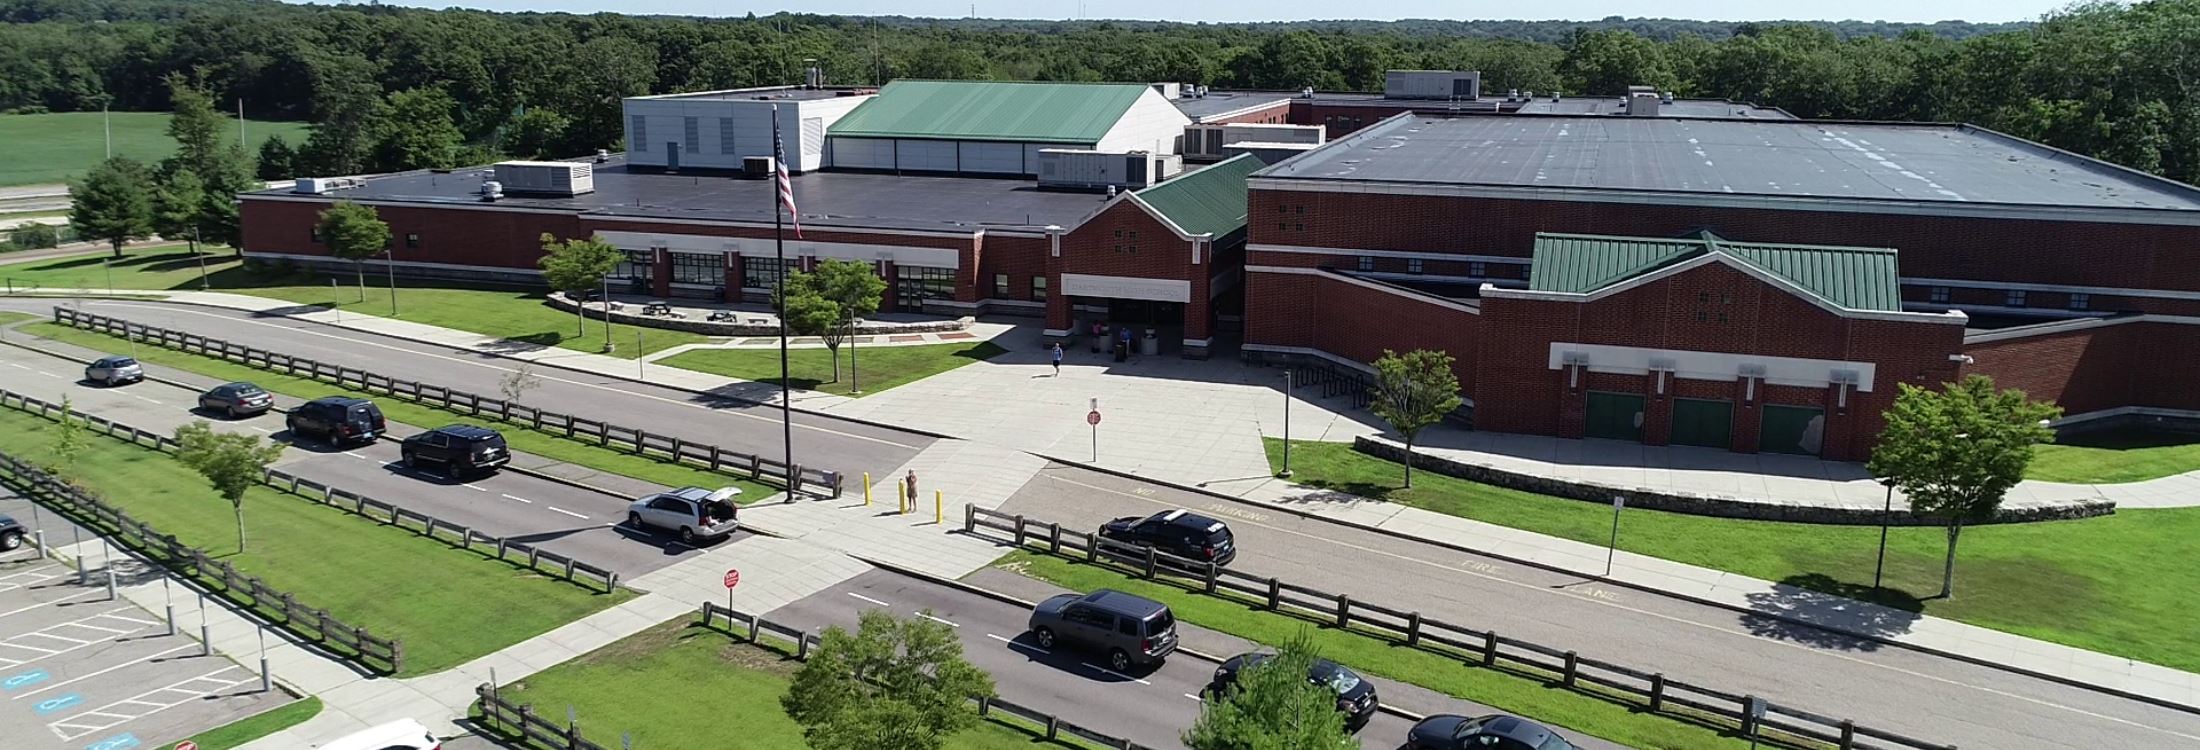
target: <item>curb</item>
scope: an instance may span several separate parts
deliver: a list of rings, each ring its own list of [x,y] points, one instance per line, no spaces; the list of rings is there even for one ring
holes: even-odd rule
[[[1122,478],[1155,484],[1265,510],[1285,513],[1302,518],[1366,531],[1393,538],[1413,541],[1566,575],[1579,577],[1650,594],[1717,608],[1749,616],[1762,617],[2015,674],[2021,675],[2187,713],[2200,714],[2200,707],[2001,663],[1977,657],[1867,634],[1835,629],[1794,616],[1751,609],[1693,595],[1664,590],[1647,585],[1564,568],[1548,563],[1533,561],[1441,540],[1428,538],[1270,503],[1264,503],[1203,488],[1064,459],[1033,451],[1025,452],[1049,461]]]

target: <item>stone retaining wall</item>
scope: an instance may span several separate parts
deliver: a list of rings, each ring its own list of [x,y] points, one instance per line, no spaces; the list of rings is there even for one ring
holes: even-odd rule
[[[640,315],[641,305],[626,304],[625,309],[611,311],[611,320],[625,324],[719,336],[776,336],[779,331],[777,325],[751,325],[729,321],[711,321],[701,318],[680,318]],[[975,322],[975,317],[966,316],[949,320],[918,322],[867,321],[858,326],[857,335],[880,335],[962,331],[971,328]],[[574,312],[575,304],[566,293],[553,293],[546,298],[551,306],[565,312]],[[602,310],[595,310],[588,318],[602,320]]]
[[[1764,498],[1752,498],[1617,486],[1588,481],[1535,476],[1415,451],[1412,462],[1415,468],[1476,482],[1543,495],[1583,501],[1608,506],[1615,495],[1625,498],[1627,506],[1704,516],[1835,525],[1880,525],[1883,516],[1879,509],[1817,506]],[[1987,523],[2012,523],[2085,518],[2112,514],[2116,503],[2105,499],[2070,503],[2005,505]],[[1401,443],[1363,436],[1356,438],[1353,446],[1360,452],[1394,462],[1404,460],[1405,451]],[[1915,526],[1941,526],[1942,521],[1899,510],[1890,517],[1892,525]]]

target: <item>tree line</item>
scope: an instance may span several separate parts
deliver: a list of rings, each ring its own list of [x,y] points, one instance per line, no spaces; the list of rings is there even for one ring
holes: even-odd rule
[[[1624,18],[1582,23],[1425,21],[1244,24],[943,20],[792,15],[722,19],[429,10],[372,5],[300,6],[269,0],[0,0],[0,111],[169,110],[168,76],[178,75],[255,117],[312,120],[318,126],[308,143],[267,146],[261,172],[326,174],[456,165],[501,156],[571,156],[620,145],[620,97],[677,91],[797,83],[808,60],[816,60],[833,84],[871,84],[899,78],[1180,81],[1223,88],[1377,90],[1387,68],[1478,69],[1487,89],[1610,95],[1640,83],[1692,97],[1725,98],[1784,108],[1801,117],[1970,122],[2185,181],[2200,179],[2200,0],[2080,4],[2028,25],[1717,23]]]

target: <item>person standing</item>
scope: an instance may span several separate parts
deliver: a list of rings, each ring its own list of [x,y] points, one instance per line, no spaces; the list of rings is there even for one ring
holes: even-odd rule
[[[1059,377],[1064,354],[1063,348],[1058,341],[1053,346],[1051,352],[1051,357],[1054,377]]]
[[[913,469],[906,473],[905,481],[906,493],[906,504],[903,508],[905,512],[916,505],[918,494],[918,481]]]
[[[1097,319],[1092,322],[1090,329],[1091,333],[1090,345],[1092,353],[1100,353],[1105,343],[1106,331],[1104,323]]]

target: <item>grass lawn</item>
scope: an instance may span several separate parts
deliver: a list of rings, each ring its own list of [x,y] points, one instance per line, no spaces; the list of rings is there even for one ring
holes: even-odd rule
[[[859,348],[858,362],[864,394],[871,394],[996,356],[1006,350],[990,342],[909,346],[880,346]],[[777,384],[780,380],[779,351],[775,349],[711,349],[690,351],[658,361],[662,364],[748,380]],[[846,346],[842,346],[842,378],[833,380],[833,363],[829,350],[818,348],[791,349],[789,357],[790,386],[849,397],[851,383],[846,371]]]
[[[2073,436],[2053,444],[2037,446],[2034,459],[2027,469],[2026,479],[2079,483],[2118,483],[2148,480],[2200,469],[2200,434],[2162,430],[2128,429]]]
[[[473,416],[362,391],[338,387],[312,379],[284,375],[215,358],[142,344],[135,347],[138,359],[219,379],[250,381],[270,391],[302,399],[345,394],[375,400],[390,420],[429,428],[457,421],[501,427],[511,449],[669,486],[737,486],[743,489],[740,497],[748,503],[776,494],[778,490],[764,484],[571,439],[482,416]],[[134,347],[124,338],[73,328],[47,321],[21,326],[18,331],[101,351],[128,352]]]
[[[1308,630],[1322,655],[1366,673],[1410,683],[1528,717],[1564,726],[1632,747],[1680,750],[1747,747],[1747,742],[1723,735],[1717,730],[1682,720],[1641,713],[1605,700],[1546,685],[1542,677],[1463,665],[1462,660],[1398,646],[1387,638],[1370,637],[1263,610],[1248,602],[1192,592],[1174,585],[1126,576],[1108,568],[1027,551],[1016,551],[996,566],[1080,591],[1111,587],[1166,603],[1180,621],[1264,643],[1281,643],[1302,630]]]
[[[302,723],[312,718],[322,710],[323,704],[318,697],[309,697],[260,714],[242,719],[227,725],[199,733],[189,738],[201,750],[228,750]],[[164,747],[172,749],[176,746],[172,744]]]
[[[0,311],[0,326],[20,321],[29,320],[42,320],[43,316],[28,313],[13,311]]]
[[[800,726],[787,716],[780,703],[799,664],[786,651],[734,641],[724,634],[693,625],[690,617],[664,623],[503,688],[502,698],[535,706],[539,715],[562,721],[564,707],[572,707],[585,734],[599,744],[618,748],[622,733],[632,732],[635,747],[782,750],[806,747]],[[1047,741],[1019,725],[988,721],[947,741],[946,747],[958,750],[1009,750],[1067,746]],[[679,686],[677,694],[667,695],[666,686]]]
[[[0,163],[0,186],[58,183],[80,176],[106,157],[106,126],[101,112],[0,115],[0,143],[10,144],[11,158]],[[174,153],[177,144],[165,132],[171,115],[165,112],[112,112],[111,121],[114,154],[153,163]],[[267,136],[280,133],[294,148],[302,143],[310,129],[306,123],[290,122],[247,121],[244,128],[246,153],[253,156]],[[238,131],[234,119],[225,117],[225,125],[219,132],[226,138],[234,138]]]
[[[232,509],[202,477],[165,454],[115,440],[96,437],[66,475],[139,519],[189,545],[200,548],[342,620],[403,641],[405,660],[400,676],[421,675],[447,669],[571,622],[631,596],[629,592],[598,594],[391,527],[261,487],[251,489],[244,502],[247,551],[239,553]],[[11,409],[0,411],[0,449],[17,456],[50,459],[52,421]]]
[[[1937,599],[1946,535],[1940,527],[1896,527],[1889,536],[1885,591],[1871,590],[1879,533],[1877,527],[1817,525],[1712,518],[1630,508],[1622,517],[1619,547],[1633,552],[1855,598],[2188,671],[2200,670],[2200,628],[2191,627],[2190,613],[2200,606],[2200,569],[2182,562],[2200,551],[2200,509],[2122,509],[2112,516],[2082,520],[1966,527],[1958,547],[1955,598]],[[1411,490],[1399,489],[1402,465],[1355,452],[1349,444],[1293,441],[1295,482],[1602,546],[1609,540],[1610,506],[1503,489],[1420,471]],[[1281,441],[1267,440],[1271,466],[1279,462]]]
[[[126,248],[122,260],[113,260],[109,252],[0,266],[1,287],[18,291],[40,288],[69,288],[106,289],[110,287],[120,290],[200,289],[201,259],[210,275],[237,268],[238,263],[229,247],[208,246],[203,258],[192,254],[183,245],[160,244]]]

